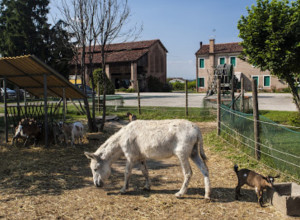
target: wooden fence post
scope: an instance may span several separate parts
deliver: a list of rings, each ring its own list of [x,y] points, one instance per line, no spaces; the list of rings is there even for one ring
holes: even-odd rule
[[[257,88],[256,82],[253,78],[252,80],[252,84],[253,102],[253,111],[254,127],[254,131],[255,149],[255,158],[258,160],[260,160],[261,155],[260,146],[260,142],[259,125],[259,118],[258,105]]]
[[[235,110],[235,104],[234,106],[235,102],[235,91],[234,93],[235,84],[234,77],[235,79],[234,74],[235,73],[231,73],[234,75],[232,75],[231,84],[231,99],[232,103],[231,108],[233,110]]]
[[[244,112],[244,78],[241,74],[241,96],[240,107],[240,111],[243,112]]]
[[[185,80],[185,93],[186,99],[185,112],[186,118],[188,115],[188,82],[189,81]]]
[[[221,133],[221,80],[219,77],[217,80],[217,134],[220,135]]]
[[[138,100],[138,112],[140,116],[141,113],[140,99],[140,97],[139,83],[138,79],[137,78],[137,86]]]

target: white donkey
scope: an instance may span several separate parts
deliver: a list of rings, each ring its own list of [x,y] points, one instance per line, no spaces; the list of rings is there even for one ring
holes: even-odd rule
[[[129,124],[121,129],[112,136],[93,153],[85,152],[86,157],[91,159],[90,167],[92,171],[94,184],[98,187],[102,187],[106,179],[111,175],[111,164],[124,154],[127,160],[126,164],[124,185],[121,190],[121,193],[125,193],[128,186],[132,168],[136,163],[140,163],[142,172],[146,179],[145,189],[150,190],[150,183],[148,175],[148,171],[146,165],[146,159],[158,159],[169,158],[174,155],[177,156],[181,164],[184,176],[184,181],[180,191],[174,195],[180,197],[186,193],[192,174],[189,158],[198,166],[204,176],[205,190],[205,198],[210,199],[210,189],[209,172],[205,162],[206,158],[203,147],[202,135],[198,126],[186,120],[177,120],[141,120],[133,121]],[[200,150],[200,157],[198,150]]]

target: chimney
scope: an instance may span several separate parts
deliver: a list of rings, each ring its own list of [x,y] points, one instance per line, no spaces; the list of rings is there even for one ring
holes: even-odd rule
[[[214,49],[215,39],[210,39],[209,42],[210,42],[209,45],[209,53],[214,53]]]
[[[200,50],[202,47],[202,41],[200,41]]]

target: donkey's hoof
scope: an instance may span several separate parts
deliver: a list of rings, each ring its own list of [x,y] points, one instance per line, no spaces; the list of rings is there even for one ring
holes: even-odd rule
[[[182,193],[178,192],[174,195],[178,198],[180,198],[184,195]]]
[[[144,186],[143,189],[145,191],[149,191],[147,192],[151,191],[150,187],[148,186]]]
[[[120,191],[120,194],[125,194],[126,193],[126,189],[122,188]]]

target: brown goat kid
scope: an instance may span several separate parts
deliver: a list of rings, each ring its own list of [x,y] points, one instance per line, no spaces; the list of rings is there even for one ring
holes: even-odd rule
[[[137,119],[136,115],[131,114],[133,113],[127,112],[127,116],[129,120],[129,122],[136,120],[137,120]]]
[[[253,171],[248,169],[244,169],[238,170],[238,166],[236,164],[234,167],[234,171],[235,171],[238,178],[238,184],[235,190],[235,199],[238,200],[238,196],[241,196],[240,191],[241,187],[245,184],[251,187],[254,187],[258,199],[258,203],[259,203],[262,208],[263,206],[263,190],[267,188],[268,187],[272,188],[273,186],[274,178],[278,178],[280,176],[273,177],[271,176],[265,177]]]

